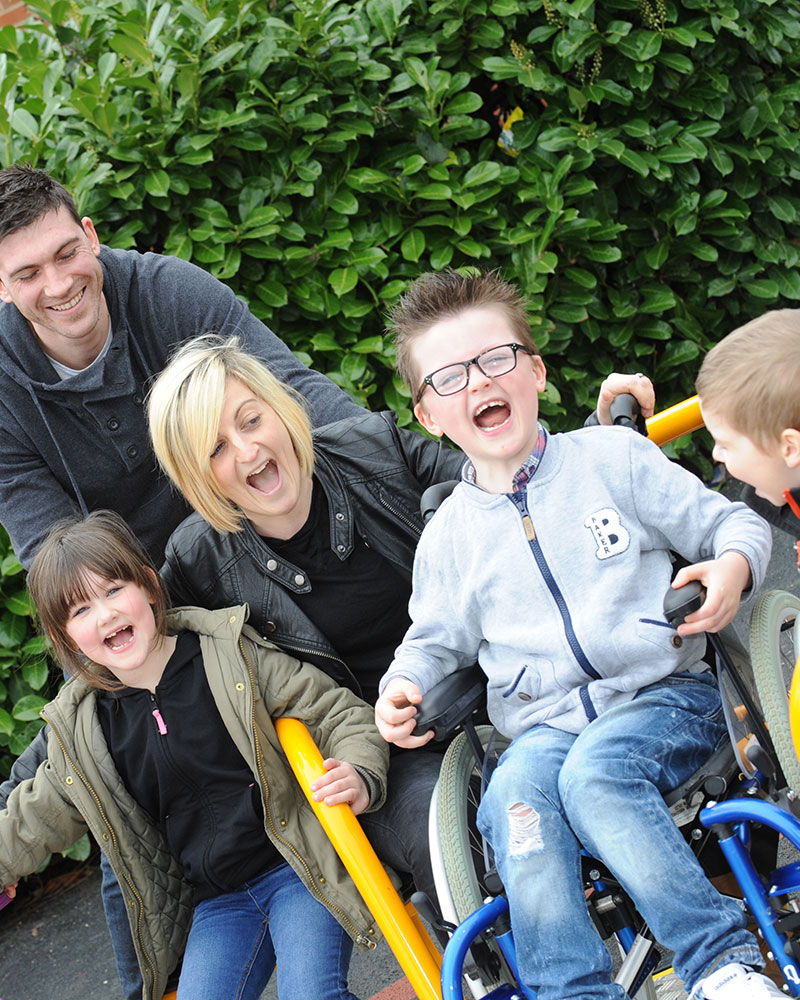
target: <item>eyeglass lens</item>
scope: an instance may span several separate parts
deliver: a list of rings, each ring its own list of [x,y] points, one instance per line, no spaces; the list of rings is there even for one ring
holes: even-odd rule
[[[508,373],[516,367],[518,345],[504,345],[484,352],[472,360],[447,366],[433,373],[430,377],[430,382],[435,392],[441,395],[453,394],[462,390],[468,383],[470,365],[475,364],[486,377],[497,377]]]

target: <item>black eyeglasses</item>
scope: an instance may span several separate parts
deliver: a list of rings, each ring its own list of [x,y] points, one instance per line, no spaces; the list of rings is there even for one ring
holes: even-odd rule
[[[517,366],[517,356],[520,351],[528,355],[535,354],[532,350],[517,343],[511,343],[487,350],[470,360],[445,366],[426,376],[417,393],[416,401],[418,403],[428,384],[439,396],[448,396],[462,391],[468,384],[470,366],[475,365],[487,377],[494,378],[510,373]]]

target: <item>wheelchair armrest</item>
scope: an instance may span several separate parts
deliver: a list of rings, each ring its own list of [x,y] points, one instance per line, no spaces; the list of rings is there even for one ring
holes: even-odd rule
[[[670,587],[665,595],[663,605],[664,613],[668,622],[675,627],[681,624],[686,616],[699,609],[705,600],[706,592],[704,587],[697,581],[692,581],[677,589]]]
[[[486,678],[477,664],[469,668],[460,670],[446,677],[427,692],[418,708],[416,726],[412,735],[422,735],[433,728],[435,741],[443,740],[460,724],[486,702]]]

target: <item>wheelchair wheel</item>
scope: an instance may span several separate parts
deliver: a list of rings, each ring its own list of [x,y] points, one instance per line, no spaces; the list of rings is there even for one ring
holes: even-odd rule
[[[460,922],[477,909],[489,893],[482,881],[486,869],[483,839],[475,828],[475,816],[480,800],[482,770],[464,733],[460,733],[448,749],[443,760],[439,781],[436,836],[438,840],[447,883],[455,911],[456,922]],[[491,741],[491,754],[495,762],[509,743],[489,725],[475,727],[484,752]]]
[[[795,751],[790,729],[788,695],[793,673],[800,651],[800,599],[785,591],[770,591],[756,600],[751,617],[750,650],[752,665],[759,696],[771,738],[788,786],[793,790],[800,791],[800,762]]]

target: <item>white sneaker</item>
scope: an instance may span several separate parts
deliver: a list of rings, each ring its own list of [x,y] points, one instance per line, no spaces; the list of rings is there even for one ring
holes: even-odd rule
[[[780,998],[786,1000],[786,994],[769,978],[738,963],[729,963],[703,979],[692,993],[693,1000],[769,1000],[769,998]]]

